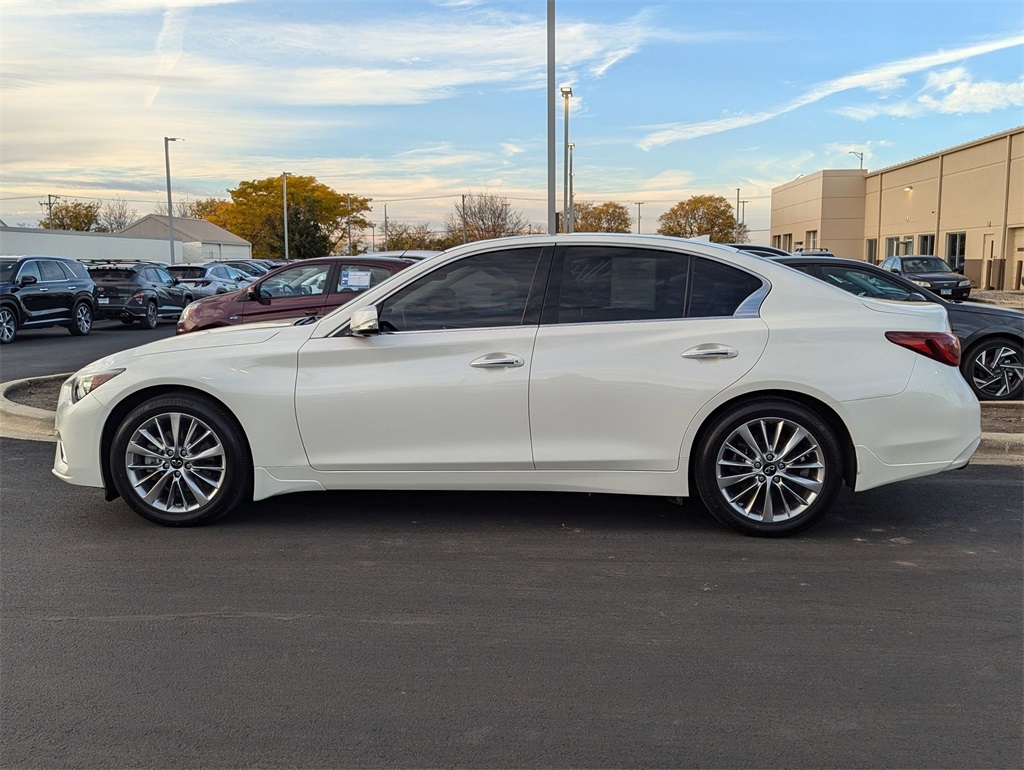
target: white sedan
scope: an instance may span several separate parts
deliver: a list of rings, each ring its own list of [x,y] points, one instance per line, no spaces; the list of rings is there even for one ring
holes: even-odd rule
[[[422,261],[324,317],[219,329],[159,341],[94,362],[64,383],[58,405],[55,474],[69,483],[102,488],[151,521],[178,527],[208,522],[250,501],[298,491],[355,489],[540,490],[699,497],[718,520],[747,534],[774,536],[803,530],[828,512],[844,483],[857,491],[965,466],[980,442],[980,406],[958,371],[959,348],[942,308],[933,303],[894,302],[855,296],[782,265],[721,246],[653,236],[578,234],[567,236],[528,236],[467,244]]]

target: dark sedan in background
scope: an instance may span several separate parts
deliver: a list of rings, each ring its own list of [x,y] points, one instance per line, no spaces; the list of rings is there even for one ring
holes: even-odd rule
[[[64,326],[75,336],[85,336],[92,330],[95,308],[94,301],[95,285],[83,264],[74,259],[44,255],[0,256],[0,344],[12,343],[20,329],[24,329]]]
[[[895,256],[887,258],[879,267],[884,270],[902,276],[918,286],[928,289],[946,299],[960,300],[969,298],[971,289],[970,280],[955,271],[941,258],[927,255],[921,256]]]
[[[903,301],[927,301],[942,305],[946,309],[952,330],[961,342],[961,372],[979,400],[1020,400],[1024,394],[1024,311],[975,302],[950,301],[923,288],[917,283],[883,268],[860,261],[837,258],[792,255],[771,257],[776,261],[790,266],[840,288],[862,296]]]

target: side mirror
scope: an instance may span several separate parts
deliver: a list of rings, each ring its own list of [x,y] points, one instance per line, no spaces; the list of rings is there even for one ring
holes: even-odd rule
[[[26,275],[19,280],[20,286],[27,286],[31,285],[36,284],[38,280],[36,276],[30,275]]]
[[[174,277],[172,279],[172,284],[175,285],[179,285],[181,282],[180,278]]]
[[[246,293],[246,297],[248,300],[257,301],[264,305],[271,305],[271,297],[262,295],[259,285],[248,285]]]
[[[930,301],[924,295],[916,291],[911,293],[909,297],[909,301],[920,302],[925,302]]]
[[[370,336],[379,334],[379,320],[377,308],[371,305],[367,307],[361,308],[354,312],[349,325],[351,334],[355,336]]]

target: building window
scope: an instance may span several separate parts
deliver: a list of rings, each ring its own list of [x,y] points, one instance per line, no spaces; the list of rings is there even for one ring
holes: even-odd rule
[[[775,234],[772,238],[772,246],[776,248],[781,248],[781,236]]]
[[[957,233],[948,233],[946,243],[946,262],[956,270],[962,272],[964,265],[966,250],[966,232],[959,232]]]
[[[818,249],[817,238],[817,231],[806,231],[805,236],[805,248],[809,250]]]
[[[792,248],[793,244],[792,239],[792,234],[784,234],[782,237],[782,244],[781,248],[788,252],[792,252]]]
[[[877,239],[867,239],[866,242],[865,258],[868,263],[873,264],[877,264],[878,257],[877,250]]]
[[[919,236],[919,243],[918,254],[934,256],[935,254],[935,236],[931,234]]]
[[[804,243],[799,241],[794,244],[793,251],[795,253],[804,251]]]
[[[900,240],[898,237],[887,237],[885,243],[886,244],[885,257],[897,256]]]

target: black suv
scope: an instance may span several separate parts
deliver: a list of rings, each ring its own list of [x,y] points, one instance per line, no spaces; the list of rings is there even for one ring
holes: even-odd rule
[[[42,255],[0,256],[0,345],[13,341],[19,329],[39,328],[59,325],[67,327],[73,336],[82,336],[89,334],[93,326],[95,285],[82,263],[68,258]]]
[[[118,319],[127,324],[138,322],[145,328],[155,329],[159,319],[177,320],[185,306],[193,300],[193,294],[162,266],[154,263],[106,262],[89,264],[88,272],[96,284],[96,317],[103,319]]]

